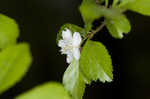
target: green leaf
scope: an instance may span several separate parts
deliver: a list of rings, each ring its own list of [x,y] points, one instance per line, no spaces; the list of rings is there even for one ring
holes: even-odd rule
[[[90,31],[91,30],[93,21],[95,21],[95,20],[105,16],[106,17],[115,17],[119,15],[121,15],[119,14],[123,11],[122,10],[114,8],[107,8],[103,6],[101,6],[97,4],[96,4],[95,0],[83,0],[83,1],[79,9],[80,9],[81,14],[83,18],[84,24],[85,22],[85,27],[86,31]]]
[[[63,79],[63,83],[65,87],[66,90],[72,95],[73,99],[82,99],[82,97],[84,93],[85,88],[85,84],[82,73],[80,72],[79,67],[79,62],[75,60],[74,59],[67,69],[64,74]]]
[[[5,91],[9,88],[11,87],[19,81],[21,80],[21,79],[27,71],[29,67],[29,66],[31,63],[31,56],[29,48],[29,45],[25,43],[21,43],[23,44],[13,45],[15,46],[10,46],[0,52],[0,93],[4,92]]]
[[[85,22],[85,27],[87,31],[90,31],[92,27],[92,24],[94,20],[99,18],[102,17],[103,13],[102,12],[103,9],[101,9],[101,6],[97,5],[95,1],[96,0],[83,0],[83,1],[79,9],[80,9],[81,14],[83,18],[84,24]]]
[[[123,39],[123,33],[124,33],[128,34],[126,33],[130,32],[131,28],[130,22],[128,20],[124,15],[116,15],[118,16],[114,17],[105,18],[105,23],[108,30],[112,36],[112,37],[121,39],[122,37]]]
[[[81,56],[80,59],[80,64],[81,72],[83,73],[84,77],[86,77],[88,81],[89,84],[92,80],[93,81],[99,80],[103,82],[108,81],[106,82],[111,82],[113,78],[112,69],[112,63],[110,55],[109,55],[107,50],[104,45],[98,42],[93,41],[89,40],[88,40],[84,46],[82,50]]]
[[[136,12],[141,14],[150,16],[150,0],[123,0],[121,4],[120,3],[120,7],[128,9]]]
[[[82,28],[76,25],[72,24],[64,24],[59,31],[59,33],[57,35],[56,43],[58,43],[58,42],[62,37],[62,31],[64,31],[67,27],[70,31],[71,30],[72,33],[77,32],[79,32],[82,37],[83,38],[87,36],[87,32]]]
[[[16,99],[71,99],[70,97],[62,85],[58,83],[50,82],[52,83],[46,83],[42,85],[38,86],[27,92],[15,98]]]
[[[0,49],[4,48],[10,45],[16,44],[16,41],[19,35],[19,29],[17,23],[12,19],[2,14],[0,14]]]

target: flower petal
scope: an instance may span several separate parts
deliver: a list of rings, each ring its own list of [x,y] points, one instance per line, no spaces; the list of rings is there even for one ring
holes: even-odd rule
[[[64,47],[65,45],[65,44],[64,40],[59,40],[58,43],[59,48],[60,47]]]
[[[66,28],[66,30],[64,31],[62,31],[62,35],[63,39],[72,39],[72,32],[70,30]]]
[[[73,35],[73,46],[77,46],[76,47],[80,45],[82,39],[79,33],[77,32],[76,31]]]
[[[73,61],[73,56],[69,54],[67,54],[67,60],[66,58],[67,63],[71,63],[72,59]]]
[[[80,56],[80,52],[79,48],[74,48],[73,51],[73,55],[76,60],[79,60]]]

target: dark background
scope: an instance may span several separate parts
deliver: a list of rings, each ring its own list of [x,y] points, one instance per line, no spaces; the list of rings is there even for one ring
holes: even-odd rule
[[[83,22],[80,14],[77,7],[81,4],[81,0],[0,0],[0,13],[6,14],[8,16],[13,18],[17,21],[19,25],[21,30],[20,35],[18,42],[27,42],[30,44],[33,57],[33,63],[25,77],[20,82],[0,96],[0,99],[11,99],[15,96],[34,87],[35,86],[43,83],[49,81],[56,81],[61,82],[62,76],[67,66],[65,59],[65,56],[60,55],[59,50],[56,43],[55,44],[56,35],[60,27],[65,23],[72,23],[83,27]],[[114,72],[113,71],[114,77],[114,81],[111,83],[106,83],[104,84],[100,82],[94,83],[93,82],[91,86],[87,86],[84,97],[84,99],[145,99],[150,99],[150,43],[150,17],[143,16],[132,12],[126,12],[127,16],[131,22],[132,26],[132,31],[121,40],[113,39],[108,33],[107,29],[105,28],[95,36],[93,40],[100,41],[106,46],[112,56]]]

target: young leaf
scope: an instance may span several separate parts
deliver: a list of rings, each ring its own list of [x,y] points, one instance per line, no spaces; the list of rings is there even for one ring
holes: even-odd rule
[[[63,31],[67,28],[73,32],[71,33],[78,32],[79,32],[82,37],[83,38],[87,36],[87,32],[82,28],[76,25],[72,24],[64,24],[59,31],[58,35],[57,33],[56,43],[58,43],[58,42],[62,37],[62,31]]]
[[[119,6],[123,8],[124,8],[137,12],[141,14],[150,16],[150,0],[122,0],[122,2]]]
[[[128,20],[124,15],[119,15],[113,18],[109,17],[110,18],[105,18],[105,23],[108,30],[112,36],[112,37],[121,39],[122,37],[123,39],[123,33],[124,33],[128,34],[126,33],[130,32],[131,28],[130,22]]]
[[[112,64],[111,57],[109,55],[107,50],[104,45],[98,42],[93,41],[89,40],[88,40],[84,46],[82,50],[81,56],[80,59],[80,65],[79,63],[81,71],[86,78],[87,78],[89,84],[93,79],[94,81],[99,80],[103,82],[108,81],[106,82],[111,82],[113,78],[112,69]]]
[[[84,93],[85,88],[85,84],[82,73],[81,73],[79,69],[79,65],[78,61],[74,60],[72,62],[67,69],[64,74],[63,79],[63,83],[66,90],[72,95],[73,99],[82,99],[82,97]]]
[[[96,1],[94,0],[83,0],[82,4],[81,4],[80,8],[79,8],[84,21],[86,30],[88,31],[91,30],[92,26],[92,24],[94,20],[99,18],[102,17],[103,14],[101,10],[102,10],[100,6],[96,4]]]
[[[29,66],[31,63],[31,56],[28,44],[24,43],[22,44],[21,44],[10,46],[0,52],[0,93],[4,92],[5,91],[12,86],[18,82],[24,75],[27,71],[29,67]]]
[[[49,83],[46,83],[42,85],[38,86],[27,92],[15,98],[16,99],[71,99],[70,97],[62,85],[58,83],[53,83],[55,82],[51,83],[53,82]]]
[[[12,19],[2,14],[0,14],[0,49],[5,48],[7,46],[11,45],[16,44],[16,41],[19,35],[19,29],[17,23]]]

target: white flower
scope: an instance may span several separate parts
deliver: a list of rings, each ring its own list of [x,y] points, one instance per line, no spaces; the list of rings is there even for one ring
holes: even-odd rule
[[[79,60],[80,56],[80,51],[79,47],[80,49],[80,44],[82,40],[82,39],[79,33],[78,32],[74,32],[73,36],[72,37],[72,32],[68,29],[64,30],[66,31],[62,31],[62,38],[64,39],[59,40],[58,45],[60,48],[61,46],[61,50],[60,50],[62,54],[66,54],[67,56],[67,63],[72,63],[70,62],[74,59]]]

